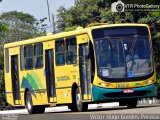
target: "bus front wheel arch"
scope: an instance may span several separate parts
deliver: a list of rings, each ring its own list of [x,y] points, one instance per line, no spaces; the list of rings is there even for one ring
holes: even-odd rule
[[[72,104],[68,107],[72,110],[70,111],[77,112],[82,112],[87,110],[88,108],[88,104],[83,102],[82,101],[82,96],[80,88],[75,84],[72,86]]]
[[[45,106],[41,105],[37,106],[34,106],[33,103],[30,91],[29,90],[24,93],[26,93],[25,96],[25,103],[27,110],[29,114],[42,113],[46,112],[45,111]]]

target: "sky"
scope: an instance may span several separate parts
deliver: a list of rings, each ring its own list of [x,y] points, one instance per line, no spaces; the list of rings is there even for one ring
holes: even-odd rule
[[[34,16],[35,18],[40,19],[46,17],[48,18],[48,11],[47,4],[47,0],[2,0],[2,2],[0,2],[0,14],[3,14],[1,13],[15,10],[19,12],[29,13],[30,14]],[[65,8],[69,8],[74,5],[74,1],[76,0],[48,0],[50,9],[50,13],[53,13],[55,15],[58,13],[56,12],[60,6],[64,6]],[[49,24],[49,22],[46,23]]]

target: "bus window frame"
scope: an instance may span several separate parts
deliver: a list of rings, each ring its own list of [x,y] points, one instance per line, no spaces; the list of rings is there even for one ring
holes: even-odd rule
[[[44,54],[43,53],[43,43],[41,42],[37,42],[39,43],[35,43],[33,46],[33,53],[34,51],[33,60],[33,68],[38,69],[42,69],[44,65],[43,58]],[[42,50],[42,54],[41,55],[37,55],[36,52],[36,46],[39,46],[37,45],[41,45]],[[40,66],[36,67],[37,58],[39,57],[42,57],[42,61],[41,59],[42,65],[40,67],[38,67]]]
[[[56,39],[55,42],[55,60],[56,66],[64,66],[65,64],[66,59],[65,56],[65,39],[63,38],[59,38],[61,39]],[[58,53],[63,53],[64,57],[64,63],[62,64],[57,64],[57,53],[60,54]],[[63,52],[61,51],[62,52],[57,52],[57,47],[58,49],[57,45],[57,41],[58,43],[59,41],[63,41]]]
[[[65,44],[66,42],[65,47],[65,59],[66,57],[65,61],[67,65],[72,65],[77,64],[77,40],[76,36],[70,36],[72,37],[67,37],[65,40]],[[75,57],[75,64],[74,62],[70,63],[68,63],[69,59],[67,62],[67,52],[73,52],[72,50],[67,50],[67,41],[71,41],[73,38],[75,42],[75,51],[74,52],[76,52]]]
[[[34,66],[34,51],[33,44],[26,44],[28,45],[24,45],[24,66],[25,70],[33,70]],[[32,53],[31,51],[32,55],[33,56],[27,57],[28,58],[32,58],[32,67],[30,68],[26,68],[26,48],[28,46],[33,46],[31,47],[32,49]]]

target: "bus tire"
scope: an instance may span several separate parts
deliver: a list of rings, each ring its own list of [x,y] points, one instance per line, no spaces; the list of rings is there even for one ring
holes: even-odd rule
[[[78,87],[77,88],[73,90],[72,97],[72,105],[70,107],[71,111],[76,112],[80,112],[87,111],[88,107],[88,104],[83,102],[82,101],[82,96],[80,91]]]
[[[136,108],[137,104],[137,99],[130,99],[132,100],[128,100],[127,105],[127,106],[128,109],[132,108]]]
[[[37,108],[33,106],[32,98],[30,93],[31,92],[27,91],[25,101],[26,99],[26,107],[29,114],[35,114],[37,109],[35,109]]]
[[[83,103],[83,107],[82,110],[83,112],[88,110],[88,103]]]

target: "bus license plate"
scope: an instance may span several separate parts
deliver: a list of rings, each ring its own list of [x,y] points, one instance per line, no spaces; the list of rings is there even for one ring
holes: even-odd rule
[[[132,89],[123,89],[123,93],[133,93],[135,91]]]

